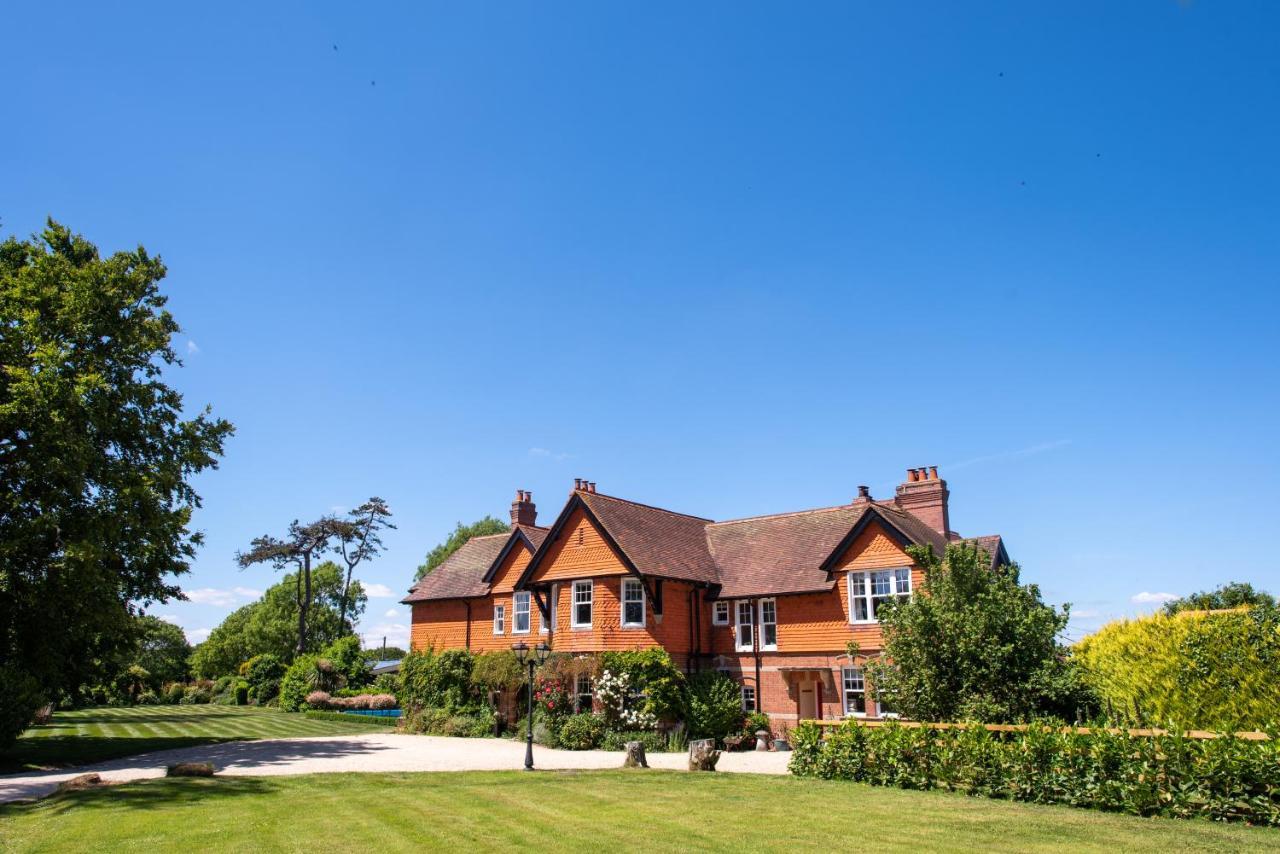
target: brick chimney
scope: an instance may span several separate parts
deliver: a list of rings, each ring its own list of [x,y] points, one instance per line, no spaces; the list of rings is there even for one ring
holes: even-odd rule
[[[517,490],[516,498],[511,505],[510,515],[512,528],[518,525],[531,526],[536,525],[536,507],[532,500],[532,492],[524,490]]]
[[[873,500],[870,494],[870,490],[869,486],[863,485],[858,485],[858,494],[852,503],[856,505],[868,504]]]
[[[897,487],[895,501],[899,508],[911,513],[923,522],[947,538],[950,531],[948,505],[949,493],[946,482],[939,477],[936,466],[908,469],[906,481]]]

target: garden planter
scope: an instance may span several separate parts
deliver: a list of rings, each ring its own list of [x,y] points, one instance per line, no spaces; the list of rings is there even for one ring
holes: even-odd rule
[[[769,739],[770,733],[765,730],[758,730],[755,734],[756,741],[755,750],[758,751],[767,751],[769,748]]]

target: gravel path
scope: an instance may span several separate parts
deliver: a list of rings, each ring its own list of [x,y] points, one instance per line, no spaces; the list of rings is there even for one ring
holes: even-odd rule
[[[182,762],[211,762],[221,775],[264,776],[343,772],[411,772],[488,770],[515,770],[523,767],[524,743],[502,739],[469,739],[387,733],[357,735],[231,742],[144,754],[64,771],[0,776],[0,803],[38,798],[53,792],[59,783],[85,773],[98,772],[105,781],[122,782],[163,776],[167,765]],[[622,752],[553,750],[534,745],[535,766],[542,769],[604,769],[621,767]],[[746,773],[785,774],[791,753],[746,752],[722,754],[718,767],[720,771]],[[686,771],[687,754],[648,754],[650,767]]]

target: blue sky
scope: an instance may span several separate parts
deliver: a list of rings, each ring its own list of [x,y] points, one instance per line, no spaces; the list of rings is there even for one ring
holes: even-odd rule
[[[397,514],[386,555],[362,573],[376,591],[361,631],[403,642],[409,618],[397,601],[422,557],[459,520],[505,514],[515,488],[531,488],[544,520],[553,518],[577,475],[597,480],[601,491],[719,519],[844,503],[863,482],[887,497],[909,466],[938,464],[952,491],[952,525],[964,534],[1003,533],[1013,556],[1051,600],[1075,602],[1074,637],[1112,617],[1152,608],[1141,594],[1184,593],[1237,578],[1280,589],[1272,543],[1277,513],[1277,287],[1280,283],[1280,66],[1276,4],[1137,0],[1127,3],[602,3],[62,5],[9,12],[0,67],[10,104],[0,143],[0,235],[31,233],[51,214],[111,251],[142,243],[163,257],[187,366],[172,377],[193,408],[208,403],[238,426],[221,469],[199,479],[206,544],[185,584],[195,601],[155,607],[197,638],[273,580],[268,570],[237,571],[232,556],[254,536],[381,494]]]

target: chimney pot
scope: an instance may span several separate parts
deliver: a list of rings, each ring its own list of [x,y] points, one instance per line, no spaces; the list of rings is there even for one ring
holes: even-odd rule
[[[919,479],[918,476],[918,470],[913,468],[907,469],[907,476],[908,482],[915,482]]]
[[[939,479],[938,470],[938,466],[930,466],[930,476],[933,481]]]
[[[870,499],[869,486],[863,485],[858,485],[858,497],[861,499]]]
[[[582,489],[582,482],[581,478],[575,478],[575,485],[574,487],[575,491]]]
[[[524,490],[517,490],[516,499],[512,504],[510,513],[512,529],[519,525],[532,526],[536,525],[536,508],[531,499],[531,492]]]
[[[596,492],[596,482],[589,482],[588,489],[590,493],[595,494]]]

